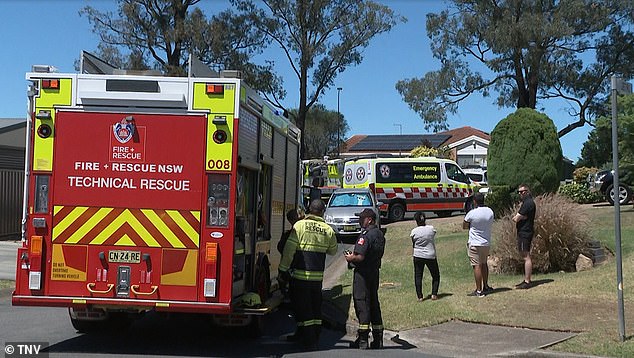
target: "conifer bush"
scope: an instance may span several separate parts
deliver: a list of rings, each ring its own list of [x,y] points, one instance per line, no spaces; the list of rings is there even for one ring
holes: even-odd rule
[[[580,209],[578,204],[563,196],[556,194],[546,194],[534,198],[537,207],[535,221],[535,233],[532,243],[531,257],[534,273],[548,273],[562,271],[571,272],[575,271],[575,264],[579,254],[588,254],[588,245],[590,240],[589,219]],[[497,221],[494,226],[493,243],[491,255],[499,260],[499,271],[505,273],[522,274],[524,262],[517,249],[516,227],[511,217],[519,210],[519,203],[514,206],[512,211]]]
[[[533,194],[556,193],[559,186],[563,163],[562,160],[563,156],[556,128],[552,120],[545,115],[529,108],[521,108],[499,122],[491,133],[491,139],[488,151],[488,177],[489,185],[509,185],[516,188],[521,184],[528,184]]]

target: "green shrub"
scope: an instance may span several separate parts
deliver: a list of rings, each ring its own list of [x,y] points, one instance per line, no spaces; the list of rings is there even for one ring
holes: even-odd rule
[[[555,125],[547,116],[532,109],[526,108],[521,108],[499,122],[491,133],[491,139],[488,151],[488,177],[490,185],[509,185],[515,188],[524,183],[529,185],[532,193],[536,194],[557,192],[562,172],[562,152]]]
[[[583,214],[577,204],[562,196],[555,194],[548,194],[534,198],[537,208],[535,222],[535,235],[532,242],[531,258],[534,272],[539,273],[548,273],[562,271],[571,272],[576,270],[575,266],[579,253],[587,253],[590,238],[589,229],[589,218]],[[517,251],[516,227],[511,217],[519,210],[519,204],[516,204],[513,210],[495,223],[492,255],[498,259],[500,271],[506,273],[523,273],[523,260]]]
[[[580,183],[576,183],[567,184],[560,186],[558,193],[561,195],[566,197],[579,204],[597,203],[604,200],[604,196],[597,191],[590,190],[587,184]]]
[[[573,179],[574,183],[576,183],[583,184],[587,186],[588,182],[588,176],[591,174],[595,174],[599,169],[592,167],[580,167],[576,169],[575,169],[573,173]]]
[[[505,185],[496,185],[494,186],[489,186],[489,192],[486,196],[485,200],[485,204],[492,209],[494,213],[496,218],[504,217],[514,204],[517,197],[514,198],[513,195],[515,188]]]
[[[413,148],[409,156],[413,158],[420,157],[429,157],[446,158],[450,158],[450,150],[448,146],[437,148],[431,147],[431,143],[430,146],[423,145]]]

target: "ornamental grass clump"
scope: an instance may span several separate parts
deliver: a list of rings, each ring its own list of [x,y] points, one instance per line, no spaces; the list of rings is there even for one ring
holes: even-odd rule
[[[547,194],[534,198],[537,208],[535,220],[535,234],[533,238],[531,254],[534,273],[546,273],[562,271],[570,272],[575,271],[575,264],[579,254],[588,254],[588,246],[590,239],[589,218],[580,210],[580,206],[569,199],[557,194]],[[494,242],[491,255],[499,262],[498,271],[515,274],[523,272],[523,260],[517,250],[516,228],[512,218],[519,209],[519,203],[514,206],[512,210],[494,224]]]

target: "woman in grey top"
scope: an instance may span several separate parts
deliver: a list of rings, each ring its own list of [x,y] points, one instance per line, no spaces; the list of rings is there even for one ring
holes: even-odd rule
[[[411,231],[411,235],[413,247],[414,280],[418,301],[423,301],[422,286],[424,266],[427,266],[432,278],[432,287],[431,300],[437,300],[440,280],[440,274],[436,255],[435,244],[435,239],[436,231],[432,225],[426,225],[426,219],[423,212],[419,211],[415,213],[414,218],[418,226]]]

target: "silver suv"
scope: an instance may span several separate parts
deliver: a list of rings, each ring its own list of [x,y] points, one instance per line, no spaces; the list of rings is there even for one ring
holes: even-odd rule
[[[380,229],[380,212],[378,208],[382,203],[376,201],[374,196],[370,190],[366,188],[341,188],[334,191],[327,204],[324,216],[325,220],[333,229],[341,241],[345,238],[354,240],[361,232],[358,215],[362,211],[367,208],[373,209],[377,216],[377,225]]]

